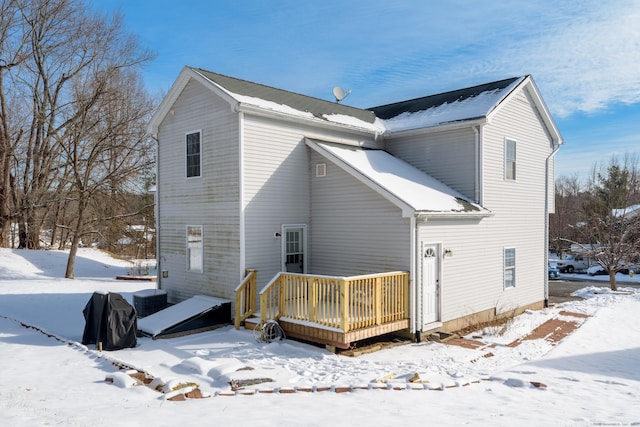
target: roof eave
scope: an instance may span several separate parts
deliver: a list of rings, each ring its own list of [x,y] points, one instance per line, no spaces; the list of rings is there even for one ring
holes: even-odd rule
[[[531,75],[527,75],[507,94],[503,97],[487,115],[487,121],[491,121],[492,118],[500,109],[504,105],[521,89],[530,88],[529,92],[551,138],[553,147],[559,147],[564,142],[558,128]]]
[[[429,126],[397,131],[384,131],[384,137],[401,136],[406,136],[421,135],[446,131],[485,125],[488,121],[486,116],[473,118],[452,122],[437,124]]]
[[[416,211],[415,214],[416,217],[423,220],[434,219],[481,219],[490,217],[495,216],[493,212],[486,210],[482,210],[478,211],[452,211],[444,212],[422,211]]]
[[[280,111],[270,110],[251,104],[241,102],[237,102],[234,107],[234,111],[241,112],[263,117],[283,119],[291,122],[317,126],[334,130],[337,128],[348,131],[352,133],[364,134],[368,136],[372,135],[377,136],[382,134],[381,132],[368,128],[350,125],[338,122],[334,122],[314,116],[308,117],[300,116]]]
[[[157,135],[158,129],[160,125],[166,116],[172,109],[174,104],[179,96],[190,80],[194,79],[210,90],[224,99],[232,106],[237,102],[228,92],[215,83],[205,77],[191,67],[185,65],[174,82],[166,96],[165,96],[152,117],[147,128],[148,132],[152,135]]]

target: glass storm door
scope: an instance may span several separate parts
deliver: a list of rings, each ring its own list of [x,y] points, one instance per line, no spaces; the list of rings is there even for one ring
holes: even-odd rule
[[[305,255],[306,249],[306,225],[284,225],[282,233],[283,239],[283,271],[295,273],[306,273]]]

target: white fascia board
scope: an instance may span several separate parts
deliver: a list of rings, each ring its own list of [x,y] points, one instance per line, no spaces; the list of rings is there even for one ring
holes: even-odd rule
[[[232,106],[238,102],[216,84],[191,68],[185,65],[176,79],[156,110],[149,123],[147,130],[152,135],[156,135],[160,124],[171,110],[177,99],[191,79],[198,81],[206,88],[210,90],[228,102]]]
[[[425,222],[429,219],[462,219],[466,218],[475,219],[481,219],[494,216],[493,212],[486,210],[485,211],[471,212],[437,212],[417,211],[416,215],[421,222]]]
[[[533,100],[535,106],[543,121],[552,140],[554,146],[558,146],[562,145],[563,141],[562,137],[536,85],[531,76],[526,76],[521,82],[494,107],[492,111],[487,114],[487,118],[490,123],[492,117],[505,105],[521,90],[527,89]]]
[[[370,136],[372,135],[375,137],[379,134],[368,129],[340,123],[332,122],[322,119],[314,117],[305,117],[292,114],[288,114],[280,111],[268,110],[252,104],[238,102],[235,107],[235,112],[242,112],[258,116],[288,121],[322,128],[335,130],[336,128],[354,134]]]
[[[184,66],[180,73],[172,85],[168,93],[163,98],[153,115],[149,123],[147,130],[152,135],[156,135],[160,124],[171,109],[175,101],[186,85],[189,80],[190,69]]]
[[[305,138],[305,144],[323,156],[361,182],[371,189],[375,191],[396,206],[401,209],[403,217],[408,218],[414,217],[416,212],[414,208],[398,197],[384,188],[380,186],[375,182],[369,178],[353,168],[347,163],[333,154],[307,138]]]
[[[458,129],[469,128],[480,125],[483,125],[487,123],[487,117],[482,117],[480,118],[446,123],[434,125],[428,127],[405,130],[397,131],[386,131],[384,134],[385,137],[393,138],[394,137],[405,137],[417,135],[423,135]]]

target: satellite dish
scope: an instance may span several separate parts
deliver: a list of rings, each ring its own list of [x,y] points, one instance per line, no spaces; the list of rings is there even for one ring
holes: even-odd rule
[[[340,102],[341,101],[347,96],[351,93],[351,90],[347,90],[345,93],[345,90],[341,87],[334,87],[333,90],[333,94],[336,100],[336,102]]]

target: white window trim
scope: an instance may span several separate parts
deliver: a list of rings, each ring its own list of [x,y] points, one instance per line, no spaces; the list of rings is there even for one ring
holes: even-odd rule
[[[515,247],[503,247],[503,289],[512,289],[516,287],[517,283],[517,251]],[[506,263],[507,257],[507,251],[513,250],[514,258],[514,263],[512,267],[508,267]],[[507,285],[507,274],[506,276],[507,269],[513,269],[513,285]]]
[[[203,167],[203,136],[202,129],[198,129],[194,130],[188,131],[184,134],[184,150],[185,155],[184,162],[184,175],[186,179],[197,179],[202,177],[204,168]],[[187,136],[198,132],[199,136],[199,148],[200,170],[200,174],[196,176],[188,176],[187,148]]]
[[[518,144],[516,139],[512,138],[504,138],[504,144],[503,148],[504,152],[504,166],[503,168],[504,180],[509,181],[516,181],[518,175],[517,148]],[[509,142],[511,142],[514,144],[515,152],[515,157],[513,161],[515,165],[514,177],[509,179],[508,174],[509,167],[508,160],[508,151],[507,147]]]
[[[204,269],[204,230],[202,225],[186,225],[185,232],[186,237],[185,248],[186,271],[193,273],[203,273]],[[201,250],[200,259],[201,263],[199,268],[192,268],[191,264],[191,260],[189,244],[189,228],[200,228],[201,244]]]

